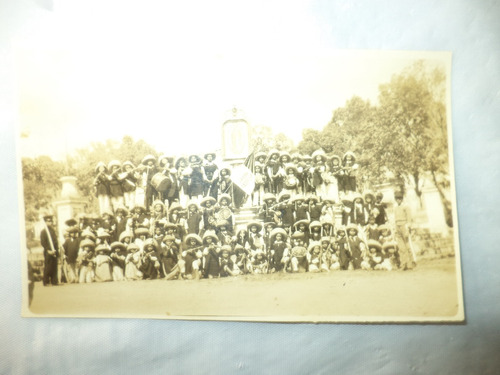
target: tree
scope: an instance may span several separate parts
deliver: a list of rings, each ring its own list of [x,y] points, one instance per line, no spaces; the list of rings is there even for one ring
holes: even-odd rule
[[[258,125],[260,126],[251,126],[251,150],[262,151],[266,153],[272,149],[275,149],[287,151],[291,151],[294,146],[293,140],[291,139],[283,133],[280,133],[275,135],[270,127],[266,126]]]
[[[23,189],[25,209],[25,217],[26,223],[38,221],[40,212],[44,209],[49,209],[52,201],[56,198],[61,188],[60,178],[64,175],[66,169],[64,163],[53,161],[49,156],[40,156],[34,159],[28,158],[22,158]]]

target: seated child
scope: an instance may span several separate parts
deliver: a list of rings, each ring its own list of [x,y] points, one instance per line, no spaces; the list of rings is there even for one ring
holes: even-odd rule
[[[156,279],[159,275],[160,264],[158,260],[156,252],[157,250],[155,241],[151,238],[148,238],[145,242],[141,262],[139,269],[143,275],[143,279]]]
[[[382,245],[378,241],[374,240],[368,240],[367,243],[368,251],[363,260],[361,264],[361,268],[365,270],[380,270],[383,259],[382,254]]]
[[[220,275],[221,277],[234,276],[241,274],[241,270],[240,269],[235,262],[234,255],[231,255],[231,248],[228,244],[221,247],[221,257],[220,261],[221,268]]]
[[[111,244],[111,252],[110,256],[112,260],[112,271],[113,281],[120,281],[124,280],[125,258],[126,260],[127,253],[126,249],[126,245],[121,242],[116,241]]]
[[[255,255],[252,262],[253,273],[256,274],[266,274],[268,269],[268,263],[263,251],[260,249],[255,252]]]
[[[294,245],[290,251],[290,268],[291,272],[295,273],[300,272],[307,272],[308,268],[307,251],[306,247],[304,245],[304,234],[300,232],[295,232],[292,236],[292,240]]]
[[[79,281],[81,283],[89,283],[93,282],[95,277],[94,270],[95,265],[94,260],[94,250],[95,246],[94,242],[89,239],[85,239],[80,242],[80,248],[78,257],[77,262],[80,266]]]
[[[95,281],[100,282],[113,281],[112,270],[112,260],[109,255],[110,249],[107,244],[102,243],[96,247],[95,266]]]
[[[132,243],[127,246],[127,250],[128,254],[125,260],[125,276],[126,280],[139,280],[143,278],[143,275],[139,268],[141,264],[141,254],[138,244]]]
[[[328,268],[323,260],[322,247],[319,242],[312,242],[309,246],[307,257],[309,266],[308,271],[316,273],[324,271],[324,272],[328,272]]]
[[[271,232],[270,239],[270,244],[271,272],[285,271],[284,269],[285,265],[289,259],[285,259],[285,253],[288,253],[288,246],[286,242],[287,233],[281,228],[276,228]]]

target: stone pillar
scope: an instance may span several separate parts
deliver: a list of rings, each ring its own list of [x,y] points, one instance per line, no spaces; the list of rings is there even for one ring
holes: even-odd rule
[[[65,222],[69,219],[74,218],[79,214],[84,212],[87,204],[86,200],[82,198],[76,186],[77,177],[72,176],[65,176],[60,179],[62,183],[62,188],[60,198],[53,202],[56,214],[59,239],[62,240],[64,236],[64,231],[66,227]]]
[[[427,215],[429,226],[431,232],[437,232],[447,234],[448,230],[444,213],[443,206],[438,190],[436,187],[430,184],[426,184],[428,185],[423,189],[422,194],[422,199]]]

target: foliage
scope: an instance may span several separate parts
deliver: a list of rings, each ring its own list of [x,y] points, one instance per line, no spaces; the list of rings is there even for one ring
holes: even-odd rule
[[[26,222],[33,222],[38,220],[41,211],[50,209],[50,205],[53,199],[56,198],[61,188],[61,183],[59,179],[65,174],[66,168],[63,162],[53,161],[49,156],[40,156],[34,159],[28,158],[22,158],[23,189],[25,208],[25,216]]]
[[[266,126],[251,126],[251,150],[262,151],[267,153],[270,149],[276,149],[290,152],[294,147],[293,141],[287,136],[283,133],[279,133],[275,135],[270,127]]]

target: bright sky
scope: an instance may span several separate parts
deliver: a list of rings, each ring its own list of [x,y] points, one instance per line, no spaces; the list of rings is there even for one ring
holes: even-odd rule
[[[391,76],[410,64],[415,56],[398,52],[336,51],[325,45],[320,19],[304,1],[290,2],[253,1],[243,4],[233,1],[205,1],[185,2],[147,1],[135,2],[55,0],[53,10],[39,9],[15,37],[17,74],[20,99],[20,131],[29,136],[21,139],[19,144],[21,156],[48,155],[59,160],[76,148],[85,147],[93,141],[120,140],[126,134],[146,141],[161,151],[171,154],[209,151],[219,149],[221,144],[221,126],[233,106],[242,109],[251,125],[269,125],[275,133],[284,132],[298,144],[303,128],[321,129],[328,123],[334,109],[343,106],[354,94],[376,102],[379,84],[389,81]]]

